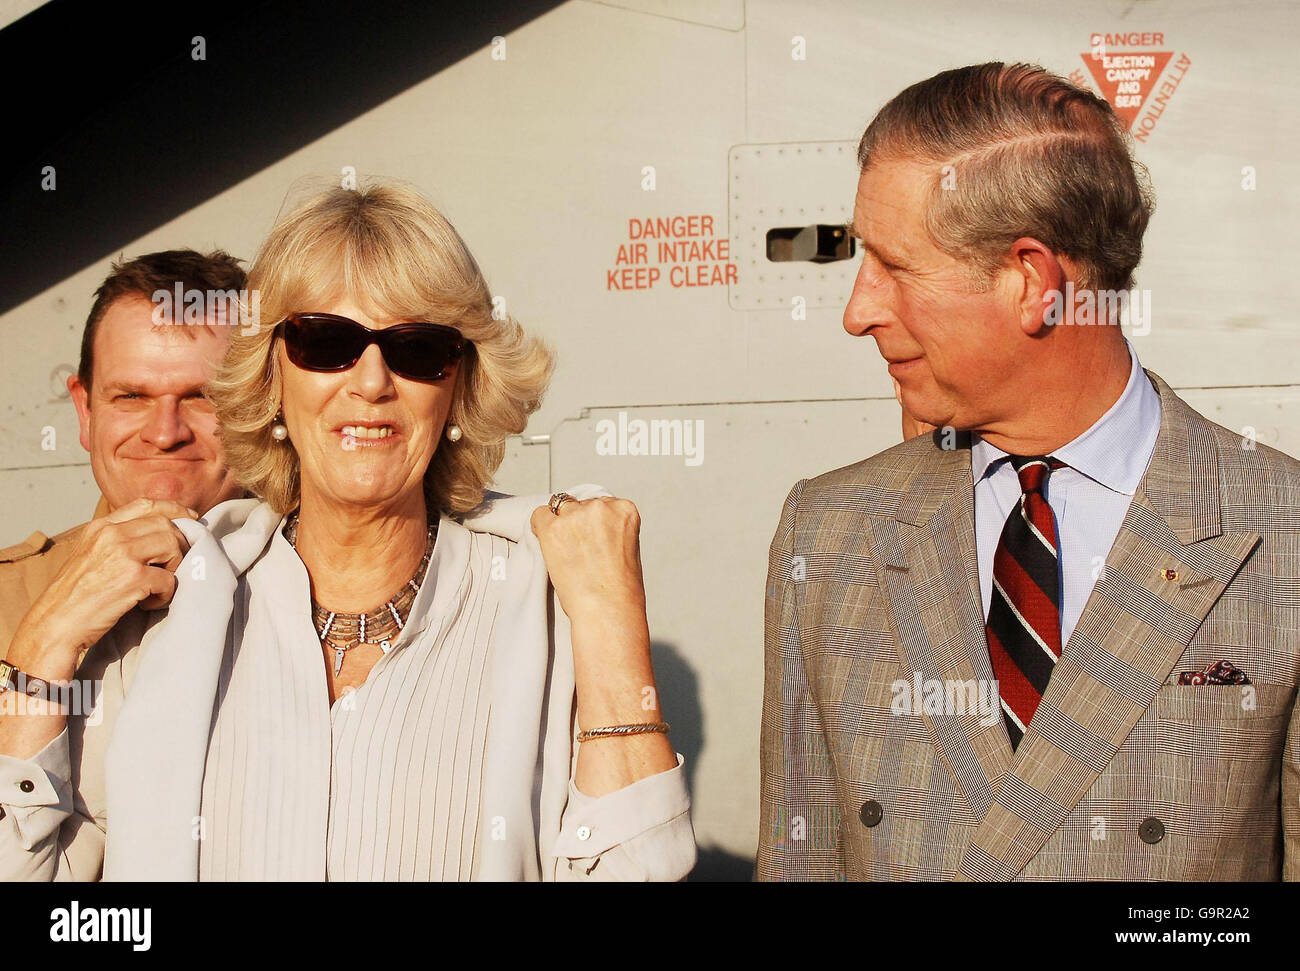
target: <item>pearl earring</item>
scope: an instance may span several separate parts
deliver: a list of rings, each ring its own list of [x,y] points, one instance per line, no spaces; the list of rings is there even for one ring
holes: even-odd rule
[[[459,441],[463,435],[461,428],[456,424],[452,423],[447,426],[446,433],[447,440],[454,443]]]
[[[283,423],[282,416],[277,414],[275,422],[271,425],[271,435],[274,440],[278,442],[284,442],[288,437],[288,431],[287,426]]]

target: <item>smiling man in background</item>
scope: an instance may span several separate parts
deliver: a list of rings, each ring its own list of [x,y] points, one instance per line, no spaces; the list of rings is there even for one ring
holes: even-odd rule
[[[98,290],[84,330],[78,373],[67,380],[79,420],[81,445],[90,453],[91,469],[102,495],[91,521],[50,538],[40,532],[0,552],[0,659],[21,639],[73,638],[85,651],[138,602],[164,603],[174,588],[172,572],[185,551],[184,539],[170,519],[195,518],[220,502],[243,494],[222,462],[215,418],[203,390],[225,352],[234,318],[227,316],[247,283],[238,261],[220,250],[205,256],[189,249],[152,253],[116,265]],[[158,315],[154,293],[172,294],[178,285],[184,291],[205,294],[198,324]]]
[[[1152,205],[1126,131],[1106,102],[1035,66],[991,63],[944,72],[902,91],[881,110],[862,137],[853,227],[866,252],[843,318],[846,331],[874,339],[911,417],[936,429],[851,466],[796,483],[786,503],[769,558],[758,878],[773,880],[1271,880],[1300,878],[1300,722],[1293,711],[1300,660],[1300,462],[1206,420],[1139,363],[1112,310],[1132,283]],[[1092,295],[1092,316],[1087,301],[1061,306],[1061,293]]]

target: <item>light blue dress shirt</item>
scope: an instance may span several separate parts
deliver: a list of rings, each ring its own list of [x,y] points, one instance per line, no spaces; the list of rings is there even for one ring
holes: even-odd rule
[[[1151,458],[1161,422],[1160,397],[1142,369],[1132,345],[1126,340],[1131,360],[1131,372],[1123,393],[1107,412],[1082,435],[1051,453],[1069,466],[1050,473],[1045,494],[1057,525],[1061,590],[1062,646],[1068,642],[1095,584]],[[1006,520],[1022,495],[1019,479],[1005,452],[978,438],[971,449],[978,566],[984,615],[987,621],[991,595],[994,555]]]

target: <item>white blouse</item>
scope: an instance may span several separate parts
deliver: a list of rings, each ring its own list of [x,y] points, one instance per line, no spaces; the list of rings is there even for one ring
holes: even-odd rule
[[[199,855],[201,879],[470,880],[477,834],[483,751],[490,707],[485,676],[501,586],[490,581],[493,564],[508,570],[512,544],[493,534],[472,534],[467,558],[450,570],[438,542],[403,630],[357,690],[328,703],[320,642],[311,625],[307,571],[279,528],[265,556],[250,568],[236,608],[236,625],[243,637],[228,644],[218,681],[220,698],[208,751],[201,812],[205,832]],[[450,587],[439,622],[430,623],[430,604],[438,585]]]
[[[567,627],[554,599],[525,516],[546,497],[502,499],[482,517],[442,518],[430,566],[405,626],[360,688],[329,703],[320,644],[311,624],[308,575],[281,531],[284,520],[250,499],[224,503],[198,523],[177,520],[193,544],[178,572],[179,589],[165,620],[151,623],[128,618],[88,654],[79,674],[101,685],[91,717],[70,717],[67,729],[30,760],[0,757],[0,879],[96,879],[115,879],[294,880],[680,879],[696,858],[682,764],[595,799],[573,785],[572,664]],[[223,611],[211,599],[225,584],[232,591]]]

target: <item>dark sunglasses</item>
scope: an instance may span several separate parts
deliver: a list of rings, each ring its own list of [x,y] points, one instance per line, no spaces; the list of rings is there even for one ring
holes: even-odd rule
[[[445,377],[448,366],[463,357],[471,345],[456,328],[445,325],[419,322],[398,324],[384,329],[371,329],[347,317],[325,313],[296,313],[283,320],[276,328],[284,340],[289,360],[299,368],[319,372],[338,372],[353,367],[371,343],[377,344],[390,371],[407,379],[432,383]]]

